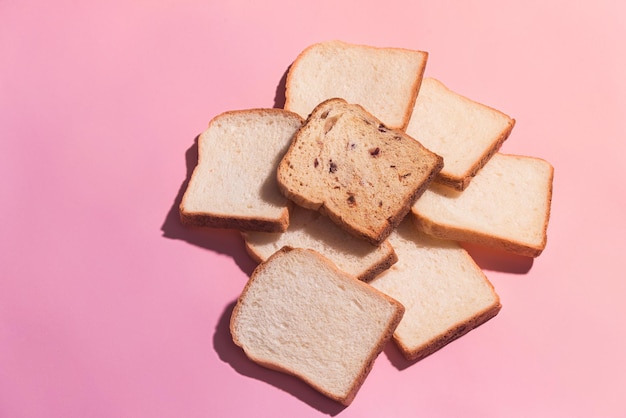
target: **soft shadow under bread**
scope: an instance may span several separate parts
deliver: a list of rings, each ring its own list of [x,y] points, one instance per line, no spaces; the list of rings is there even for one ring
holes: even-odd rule
[[[197,164],[198,158],[198,136],[193,140],[193,145],[186,151],[185,155],[187,172],[186,177],[182,183],[166,216],[161,228],[162,234],[165,238],[181,240],[189,243],[221,254],[231,255],[241,270],[249,276],[258,264],[250,258],[246,251],[243,239],[239,231],[224,229],[201,227],[191,227],[182,225],[179,213],[179,206],[190,179],[192,173]]]
[[[401,371],[410,367],[421,361],[425,359],[417,360],[407,360],[398,347],[391,339],[385,346],[383,351],[393,366],[397,369]]]
[[[286,98],[285,94],[286,90],[286,82],[289,71],[291,64],[285,71],[282,76],[276,88],[274,100],[274,108],[280,108],[280,109],[284,108],[286,102]]]
[[[496,271],[522,275],[528,273],[531,269],[534,262],[534,258],[519,255],[473,243],[462,243],[462,245],[471,256],[479,267],[484,270]]]

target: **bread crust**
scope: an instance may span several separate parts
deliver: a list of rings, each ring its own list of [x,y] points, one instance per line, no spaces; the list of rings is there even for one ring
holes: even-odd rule
[[[369,359],[364,365],[357,380],[348,394],[344,399],[337,399],[341,404],[348,406],[354,399],[359,389],[360,389],[371,370],[377,358],[383,350],[388,341],[392,340],[393,333],[402,319],[406,308],[396,300],[371,287],[369,288],[376,291],[381,295],[388,299],[392,303],[396,305],[397,309],[387,326],[387,332],[379,339],[377,344],[371,352]]]
[[[180,219],[182,224],[186,226],[234,229],[242,231],[275,232],[283,232],[288,228],[289,222],[289,210],[286,208],[281,211],[281,216],[277,219],[269,219],[246,217],[240,217],[225,215],[202,213],[186,213],[180,210]]]
[[[419,348],[414,350],[404,345],[401,340],[393,338],[395,342],[406,359],[410,361],[419,361],[439,350],[453,341],[459,338],[488,321],[499,313],[502,307],[499,296],[497,294],[493,285],[489,280],[485,280],[492,292],[495,298],[495,302],[489,307],[478,313],[466,321],[460,322],[435,338],[428,344]],[[476,263],[470,258],[471,262]]]
[[[383,272],[387,270],[394,264],[398,261],[398,257],[390,244],[385,240],[381,245],[389,247],[389,249],[386,257],[376,264],[367,269],[363,274],[356,277],[363,282],[369,282],[379,275]]]
[[[412,350],[408,347],[404,346],[400,340],[394,339],[394,344],[395,342],[403,355],[407,360],[417,362],[434,353],[450,343],[466,334],[472,330],[478,327],[497,315],[501,309],[501,304],[498,302],[497,304],[484,311],[465,322],[459,323],[430,342],[429,344],[422,347],[418,350]]]
[[[478,244],[500,249],[517,255],[535,258],[541,254],[546,245],[546,238],[539,246],[530,246],[530,245],[497,237],[477,231],[472,231],[448,225],[439,225],[419,215],[415,214],[416,220],[416,225],[423,231],[438,238]]]

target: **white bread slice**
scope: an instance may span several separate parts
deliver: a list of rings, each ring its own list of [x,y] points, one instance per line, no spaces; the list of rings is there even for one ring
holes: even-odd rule
[[[290,209],[290,223],[288,229],[283,233],[248,232],[243,233],[247,251],[257,262],[262,262],[284,246],[296,248],[308,248],[318,252],[331,260],[342,270],[362,281],[368,281],[387,269],[398,260],[392,247],[388,241],[384,241],[380,246],[375,246],[365,241],[349,235],[320,213],[297,206]]]
[[[421,85],[412,115],[406,130],[407,134],[415,138],[432,151],[443,157],[444,165],[436,180],[459,190],[465,189],[471,180],[508,137],[516,121],[502,112],[472,100],[452,91],[439,81],[433,78],[424,78]]]
[[[280,109],[251,109],[226,112],[215,117],[198,139],[198,163],[192,174],[180,205],[180,214],[182,223],[190,225],[272,232],[283,231],[288,227],[288,210],[290,203],[280,192],[276,184],[275,171],[278,163],[286,151],[294,134],[303,121],[297,114]]]
[[[345,405],[351,403],[385,344],[391,337],[404,312],[401,304],[370,286],[341,271],[330,261],[315,251],[304,249],[290,249],[285,247],[257,267],[245,287],[232,313],[230,327],[233,340],[251,360],[263,366],[297,376],[323,394]]]
[[[340,41],[329,41],[315,44],[308,47],[298,56],[289,69],[286,81],[285,102],[285,109],[293,111],[306,118],[319,103],[331,98],[342,98],[351,103],[358,103],[367,109],[388,127],[404,129],[407,125],[423,75],[428,56],[427,52],[396,48],[383,48],[352,44]]]
[[[411,206],[440,171],[443,164],[441,157],[433,153],[402,131],[390,129],[359,105],[347,103],[344,99],[335,98],[323,102],[317,106],[296,134],[292,143],[278,167],[277,175],[279,187],[283,194],[300,206],[320,211],[345,230],[376,245],[382,242],[409,211]]]
[[[491,284],[467,252],[454,241],[440,240],[419,231],[412,224],[411,219],[407,218],[389,238],[398,255],[399,261],[389,269],[373,280],[370,284],[403,304],[406,310],[402,320],[396,329],[393,338],[403,355],[409,360],[419,360],[431,354],[495,316],[501,308],[500,301]]]
[[[552,195],[553,167],[546,161],[538,158],[497,153],[490,160],[478,173],[467,188],[462,193],[434,182],[415,204],[412,209],[420,229],[436,237],[464,242],[476,243],[497,248],[523,256],[538,257],[546,246]]]

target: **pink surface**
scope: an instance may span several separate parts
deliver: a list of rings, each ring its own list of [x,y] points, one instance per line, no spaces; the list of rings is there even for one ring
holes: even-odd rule
[[[623,269],[626,223],[625,157],[626,75],[624,7],[616,2],[503,2],[317,1],[303,5],[287,1],[171,1],[48,2],[0,1],[0,417],[219,417],[223,416],[348,417],[626,417],[625,275]],[[281,99],[280,80],[295,56],[309,44],[327,39],[425,50],[430,53],[427,71],[457,91],[511,114],[518,122],[502,151],[543,157],[555,166],[554,197],[547,250],[535,261],[472,250],[501,297],[503,309],[495,319],[419,363],[406,364],[392,345],[382,353],[352,406],[343,409],[294,379],[253,365],[232,342],[228,331],[229,313],[253,266],[236,232],[187,230],[178,224],[176,208],[189,169],[195,164],[194,140],[215,114],[231,109],[274,106]]]

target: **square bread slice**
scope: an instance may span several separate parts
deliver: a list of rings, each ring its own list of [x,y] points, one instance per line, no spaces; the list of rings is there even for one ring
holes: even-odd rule
[[[397,263],[372,281],[372,286],[402,303],[406,310],[404,315],[393,336],[394,341],[407,359],[417,361],[433,353],[497,315],[501,307],[499,298],[491,284],[469,254],[457,242],[437,239],[416,229],[408,217],[392,234],[389,239],[397,253],[399,259]]]
[[[198,163],[192,174],[182,199],[179,210],[182,224],[256,231],[275,232],[286,230],[289,221],[288,209],[291,204],[280,192],[276,184],[276,168],[287,149],[295,133],[303,121],[297,114],[280,109],[251,109],[226,112],[215,117],[198,139]]]
[[[243,232],[247,252],[258,262],[262,262],[284,246],[296,248],[306,248],[314,250],[325,256],[335,263],[337,267],[362,281],[368,281],[387,269],[397,261],[397,257],[391,245],[387,240],[377,246],[348,234],[320,213],[297,206],[290,210],[290,221],[288,229],[283,233]]]
[[[375,360],[391,337],[404,312],[404,307],[395,300],[338,269],[332,262],[315,251],[304,249],[291,249],[284,247],[255,269],[238,300],[231,317],[230,328],[234,343],[241,347],[251,360],[263,366],[296,376],[326,396],[345,405],[350,404],[366,378]]]
[[[331,98],[342,98],[351,103],[358,103],[367,109],[387,126],[402,129],[406,127],[418,92],[428,57],[427,52],[398,48],[384,48],[352,44],[340,41],[330,41],[313,44],[300,53],[289,69],[286,81],[285,99],[285,109],[295,112],[306,118],[319,103]]]
[[[412,212],[420,229],[439,238],[480,244],[490,246],[523,256],[538,257],[546,246],[552,195],[553,167],[546,161],[538,158],[497,153],[490,160],[479,172],[465,190],[461,192],[434,182],[430,187],[413,206]]]
[[[407,134],[415,138],[432,151],[443,157],[444,165],[436,180],[459,190],[465,189],[475,175],[501,146],[513,129],[515,120],[502,112],[472,100],[452,91],[435,78],[424,78],[421,85],[412,115],[406,130]]]
[[[284,195],[299,205],[328,215],[331,220],[348,232],[377,245],[383,242],[409,211],[416,199],[421,195],[444,165],[442,159],[402,131],[388,128],[361,106],[336,98],[323,102],[317,106],[296,134],[292,143],[278,167],[277,176],[279,188]]]

